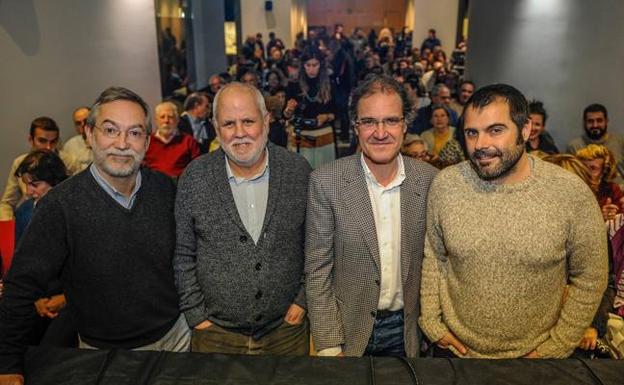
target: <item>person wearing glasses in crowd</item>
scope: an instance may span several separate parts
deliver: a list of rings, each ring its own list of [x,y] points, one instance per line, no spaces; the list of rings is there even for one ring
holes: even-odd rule
[[[361,146],[361,153],[335,161],[316,170],[311,174],[307,208],[305,257],[306,295],[314,345],[320,355],[360,356],[365,355],[418,356],[420,336],[418,332],[420,272],[424,244],[426,203],[429,186],[437,170],[429,164],[401,155],[400,150],[407,127],[411,120],[411,105],[405,89],[395,80],[386,76],[371,76],[352,92],[349,113]]]
[[[90,111],[88,107],[79,107],[72,113],[72,118],[77,134],[66,142],[63,147],[64,151],[72,155],[78,163],[80,171],[86,168],[93,160],[93,155],[91,150],[86,142],[86,136],[85,129],[86,121]]]
[[[119,348],[126,349],[188,351],[190,344],[190,332],[184,318],[180,315],[172,265],[175,242],[174,200],[175,190],[172,180],[165,175],[139,167],[149,144],[151,121],[148,107],[141,97],[126,88],[114,87],[104,91],[92,106],[85,129],[95,160],[89,168],[54,188],[41,199],[13,259],[13,264],[5,279],[4,294],[0,309],[0,384],[22,383],[24,337],[33,324],[33,303],[45,292],[50,281],[60,276],[69,308],[77,329],[80,348],[103,349]]]

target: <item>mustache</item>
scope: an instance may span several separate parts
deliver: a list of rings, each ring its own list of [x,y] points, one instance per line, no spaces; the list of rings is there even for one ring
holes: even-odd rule
[[[140,154],[139,154],[135,151],[131,149],[121,150],[112,148],[105,151],[105,155],[124,156],[130,156],[136,159],[140,157]]]
[[[471,156],[474,159],[481,159],[489,157],[500,156],[498,157],[502,156],[502,154],[499,150],[495,149],[485,150],[487,149],[478,149],[473,152]]]
[[[250,144],[254,144],[256,142],[250,138],[240,138],[238,139],[234,139],[231,143],[230,141],[230,145]]]

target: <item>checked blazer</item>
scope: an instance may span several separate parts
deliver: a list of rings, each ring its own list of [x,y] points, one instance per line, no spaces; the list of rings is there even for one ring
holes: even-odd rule
[[[305,264],[307,302],[313,340],[317,350],[340,346],[346,356],[362,356],[372,332],[380,293],[380,260],[374,216],[359,153],[333,162],[313,171],[310,178],[306,224]],[[405,321],[404,338],[407,357],[418,356],[420,334],[417,324],[419,313],[419,291],[425,232],[427,195],[430,183],[438,170],[425,163],[404,156],[406,178],[400,188],[401,210],[401,276],[404,299],[404,315]]]

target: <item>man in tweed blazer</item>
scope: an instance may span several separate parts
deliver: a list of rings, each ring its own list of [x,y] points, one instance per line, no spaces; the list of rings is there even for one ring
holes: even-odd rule
[[[410,106],[406,93],[399,83],[390,78],[377,76],[369,79],[352,92],[350,112],[363,153],[335,161],[316,170],[311,174],[306,225],[306,293],[313,340],[319,355],[344,355],[348,356],[379,355],[418,356],[420,334],[418,330],[420,273],[424,242],[426,204],[428,189],[436,171],[431,165],[409,158],[402,158],[399,152],[410,117]]]
[[[231,83],[220,90],[215,98],[214,121],[222,148],[216,152],[200,157],[190,164],[179,181],[176,203],[177,242],[174,267],[182,311],[193,331],[191,344],[194,351],[240,354],[271,354],[306,355],[309,351],[309,335],[303,282],[303,236],[309,167],[305,159],[267,142],[269,122],[262,95],[255,88],[237,83]]]

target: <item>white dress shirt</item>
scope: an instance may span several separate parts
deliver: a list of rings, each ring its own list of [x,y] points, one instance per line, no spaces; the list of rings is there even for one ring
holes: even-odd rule
[[[380,260],[381,279],[380,286],[380,293],[378,305],[378,310],[386,310],[395,311],[403,308],[403,297],[401,279],[401,210],[400,187],[405,178],[405,171],[402,157],[399,153],[397,160],[398,169],[395,178],[386,186],[382,186],[377,180],[368,167],[362,154],[361,161],[365,175],[375,221]]]

